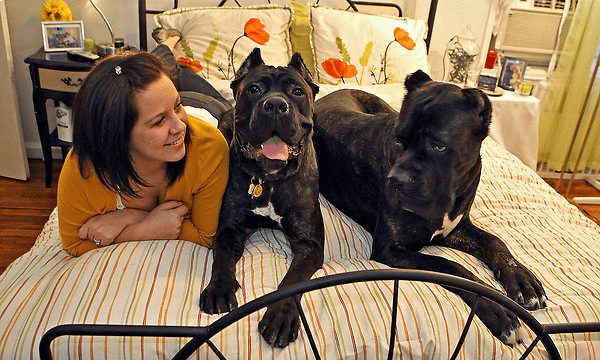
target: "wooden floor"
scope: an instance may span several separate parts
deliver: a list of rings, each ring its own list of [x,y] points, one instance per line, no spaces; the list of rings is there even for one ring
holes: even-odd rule
[[[25,182],[0,177],[0,255],[0,273],[4,272],[7,266],[18,257],[28,251],[35,241],[56,204],[56,197],[57,181],[61,166],[61,161],[55,161],[53,165],[53,180],[51,188],[46,188],[44,183],[45,173],[42,160],[29,160],[31,178]],[[570,192],[570,196],[600,196],[600,192],[583,181],[576,181]],[[582,206],[582,210],[592,218],[600,219],[600,205],[591,206]],[[551,185],[555,186],[556,180],[547,180]],[[564,191],[565,186],[561,186],[558,192]]]
[[[35,241],[52,211],[56,206],[57,182],[61,167],[62,161],[55,161],[53,165],[53,180],[51,189],[45,187],[45,174],[44,165],[41,160],[29,160],[29,164],[31,176],[27,182],[0,177],[0,255],[0,273],[4,272],[7,266],[18,257],[29,250]]]
[[[568,197],[570,200],[574,197],[600,197],[600,191],[596,189],[583,180],[575,180],[569,192]],[[600,205],[578,205],[579,208],[587,215],[598,223],[600,220]],[[546,179],[547,184],[548,183],[561,194],[565,195],[569,178],[564,178],[560,184],[560,188],[557,189],[557,180],[553,179]]]

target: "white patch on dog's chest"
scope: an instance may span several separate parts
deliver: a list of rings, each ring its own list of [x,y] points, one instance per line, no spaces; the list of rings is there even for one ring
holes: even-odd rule
[[[258,215],[270,218],[276,222],[281,226],[281,222],[282,216],[276,214],[273,204],[270,202],[264,207],[257,207],[251,211],[257,215]]]
[[[435,231],[432,235],[430,240],[433,240],[436,236],[441,234],[445,237],[456,227],[461,220],[463,216],[463,214],[461,214],[454,219],[455,220],[450,220],[448,214],[445,214],[443,221],[442,228],[440,229]]]

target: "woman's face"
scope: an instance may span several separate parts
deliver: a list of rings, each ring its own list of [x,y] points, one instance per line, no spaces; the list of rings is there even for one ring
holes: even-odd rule
[[[133,162],[136,167],[148,165],[155,163],[154,165],[169,162],[175,162],[181,160],[185,155],[185,148],[184,139],[187,126],[187,115],[181,104],[179,95],[171,80],[163,74],[159,79],[149,85],[142,91],[136,95],[135,100],[139,115],[132,129],[130,144],[130,152],[132,156]]]

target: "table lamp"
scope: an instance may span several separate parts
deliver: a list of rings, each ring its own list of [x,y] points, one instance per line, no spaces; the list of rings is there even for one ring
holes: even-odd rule
[[[97,49],[100,55],[109,55],[115,53],[115,39],[113,31],[111,26],[109,22],[99,7],[95,4],[93,0],[89,0],[89,1],[102,18],[107,26],[111,36],[111,43],[109,44],[105,43],[97,45]]]

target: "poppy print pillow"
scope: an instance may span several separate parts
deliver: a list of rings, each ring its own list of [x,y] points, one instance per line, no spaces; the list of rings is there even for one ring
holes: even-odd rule
[[[286,65],[291,58],[291,45],[289,37],[289,28],[293,19],[293,10],[287,5],[262,7],[232,8],[181,8],[155,15],[155,22],[157,26],[176,29],[182,33],[182,39],[175,48],[174,54],[180,63],[190,66],[200,75],[207,79],[232,80],[236,71],[254,47],[259,47],[265,63],[272,65]]]
[[[310,19],[312,27],[312,41],[318,82],[330,84],[349,83],[366,85],[404,82],[407,75],[420,69],[429,74],[431,70],[428,62],[425,41],[427,30],[426,22],[419,20],[374,15],[317,6],[310,6]]]

